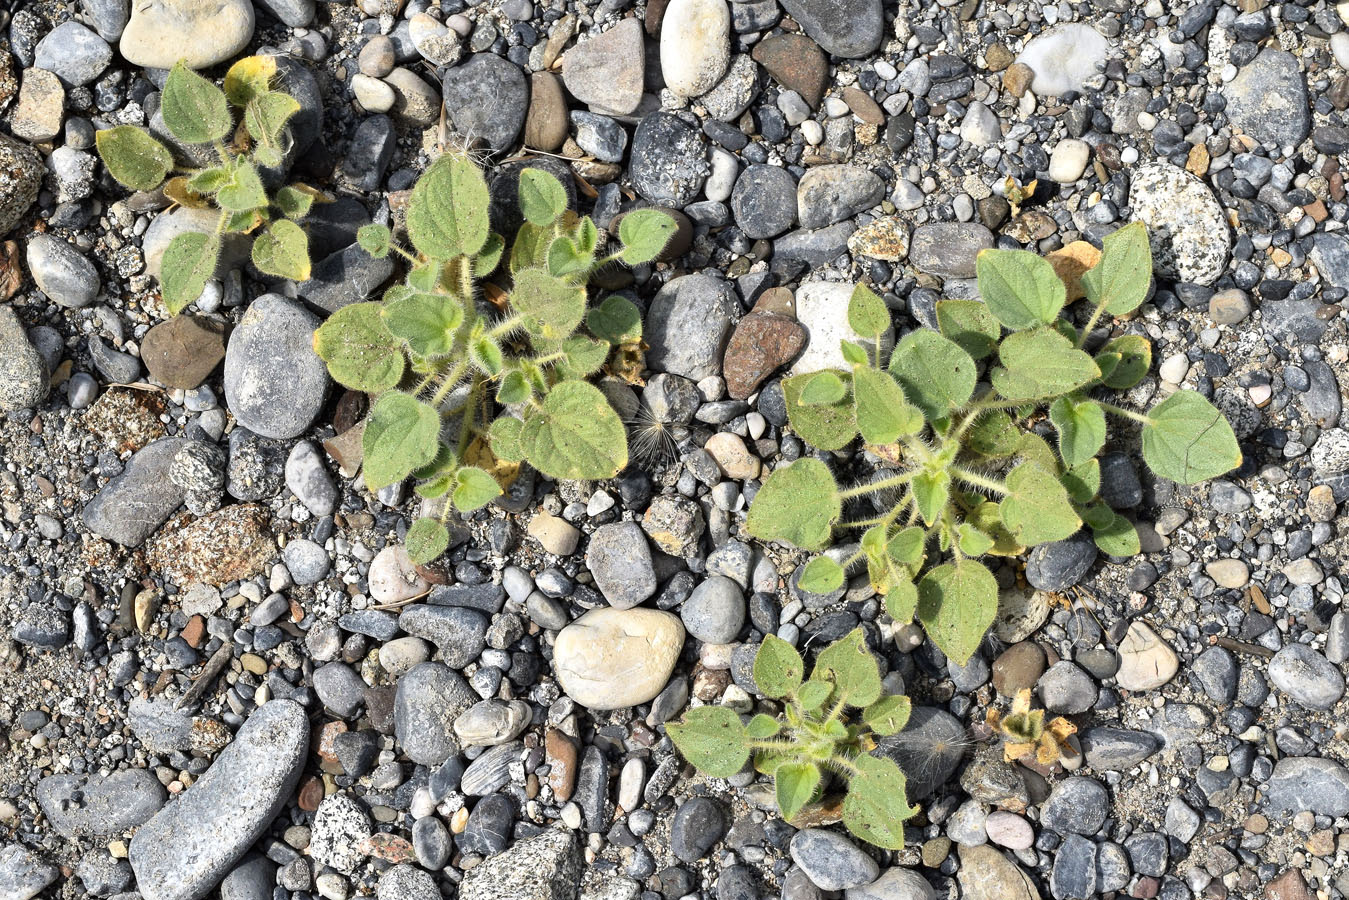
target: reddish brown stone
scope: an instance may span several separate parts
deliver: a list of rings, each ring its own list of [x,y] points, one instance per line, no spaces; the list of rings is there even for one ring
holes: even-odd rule
[[[167,410],[161,393],[113,385],[86,412],[82,421],[86,428],[120,453],[134,452],[165,436],[166,431],[159,417]]]
[[[1265,886],[1265,894],[1266,900],[1315,900],[1315,894],[1308,888],[1302,875],[1297,869],[1289,869],[1276,879]]]
[[[223,322],[202,316],[183,314],[155,326],[146,333],[141,344],[141,356],[153,379],[169,387],[189,390],[197,388],[224,359],[226,340],[226,329]]]
[[[407,839],[392,834],[377,832],[362,839],[357,845],[358,851],[366,855],[375,857],[392,864],[412,863],[416,861],[413,845]]]
[[[842,89],[842,98],[857,118],[866,123],[879,126],[885,123],[885,116],[882,109],[871,96],[857,87],[849,86]]]
[[[203,617],[199,615],[193,615],[180,632],[180,635],[189,646],[196,648],[200,645],[204,632],[205,626]]]
[[[324,796],[324,788],[322,780],[316,777],[310,777],[303,782],[298,793],[297,803],[302,810],[313,812],[317,809]]]
[[[546,760],[550,767],[548,783],[559,803],[567,801],[573,793],[577,772],[577,763],[578,753],[576,743],[571,737],[556,729],[549,729],[545,736],[545,748]]]
[[[276,542],[269,531],[269,512],[258,504],[240,504],[224,508],[194,521],[188,514],[181,515],[166,525],[150,546],[146,557],[150,566],[178,585],[201,583],[219,586],[257,575],[277,554]]]
[[[665,12],[669,4],[669,0],[647,0],[644,22],[645,29],[648,35],[653,38],[659,38]]]
[[[806,338],[805,329],[795,320],[771,313],[751,312],[740,321],[728,343],[723,362],[723,372],[728,392],[733,399],[748,398],[774,370],[793,359],[803,348]]]
[[[756,44],[751,54],[752,58],[766,69],[772,77],[785,87],[795,91],[813,108],[817,108],[824,94],[828,80],[829,69],[827,59],[819,45],[809,38],[800,34],[781,34],[766,39]]]

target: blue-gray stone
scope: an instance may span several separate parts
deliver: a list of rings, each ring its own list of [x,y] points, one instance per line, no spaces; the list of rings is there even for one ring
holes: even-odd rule
[[[264,294],[253,301],[229,339],[224,366],[224,388],[229,409],[243,426],[264,437],[280,439],[296,437],[310,426],[321,409],[329,382],[326,366],[313,349],[313,334],[319,323],[319,319],[295,301],[277,294]]]
[[[180,438],[165,438],[144,447],[129,460],[123,472],[108,482],[86,506],[82,515],[85,525],[99,536],[127,547],[138,547],[183,504],[184,491],[172,482],[168,474],[174,456],[188,441]]]
[[[69,839],[112,837],[146,822],[164,805],[168,793],[153,773],[145,769],[124,769],[105,776],[96,774],[84,775],[65,774],[48,776],[38,783],[35,793],[38,802],[55,832]]]

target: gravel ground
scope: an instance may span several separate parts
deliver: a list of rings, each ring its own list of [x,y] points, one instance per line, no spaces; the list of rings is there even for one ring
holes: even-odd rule
[[[1349,142],[1349,2],[927,2],[898,6],[878,0],[458,1],[43,0],[9,5],[0,78],[0,586],[0,900],[59,897],[549,900],[817,900],[1098,898],[1338,898],[1349,895],[1349,757],[1343,723],[1349,619],[1344,607],[1349,448],[1341,385],[1349,383],[1349,211],[1342,168]],[[1002,566],[1000,621],[969,665],[951,665],[915,627],[892,624],[863,578],[827,597],[794,586],[806,555],[748,538],[745,509],[767,470],[811,452],[787,427],[779,378],[833,360],[851,284],[864,279],[886,298],[898,334],[932,323],[938,297],[975,297],[974,254],[990,245],[1072,255],[1134,219],[1150,226],[1158,275],[1153,299],[1112,330],[1151,338],[1155,369],[1120,402],[1142,407],[1182,385],[1214,398],[1241,438],[1244,463],[1221,480],[1187,489],[1138,468],[1136,435],[1117,431],[1103,461],[1107,499],[1136,522],[1145,552],[1133,560],[1101,559],[1088,539],[1069,539]],[[610,482],[556,484],[525,471],[507,496],[460,523],[446,559],[418,570],[398,547],[420,504],[403,485],[370,494],[359,477],[359,430],[367,401],[330,383],[308,340],[322,316],[378,293],[393,273],[353,244],[358,224],[395,222],[416,175],[447,146],[471,150],[507,199],[524,159],[562,176],[603,229],[633,206],[657,204],[677,213],[679,253],[608,282],[646,309],[646,371],[601,383],[631,427],[634,464]],[[92,148],[95,128],[163,122],[156,115],[164,70],[181,56],[215,76],[247,53],[279,54],[283,84],[299,99],[291,174],[332,196],[308,221],[316,277],[298,285],[227,265],[188,312],[170,320],[158,295],[159,260],[171,235],[196,223],[157,193],[128,194],[108,177]],[[770,786],[747,771],[729,781],[701,778],[677,757],[661,726],[695,703],[760,706],[748,665],[765,633],[813,650],[859,625],[916,715],[886,749],[903,763],[920,813],[899,853],[854,845],[824,805],[790,826],[775,815]],[[1007,764],[984,719],[1022,688],[1076,725],[1079,756],[1051,768]],[[859,448],[824,455],[843,477],[865,479],[880,461]],[[1037,182],[1018,209],[1007,195]]]

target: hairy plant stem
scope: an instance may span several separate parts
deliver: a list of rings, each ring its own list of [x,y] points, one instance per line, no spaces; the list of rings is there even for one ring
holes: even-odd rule
[[[1094,309],[1090,317],[1080,333],[1076,345],[1077,349],[1083,349],[1091,331],[1104,312],[1109,298],[1107,298],[1098,303]]]
[[[1097,404],[1106,411],[1123,418],[1145,425],[1151,424],[1151,419],[1145,414],[1140,413],[1103,401],[1097,400]]]
[[[1007,494],[1008,490],[1005,484],[994,479],[988,478],[958,466],[948,466],[948,470],[954,478],[970,485],[981,488],[1003,495]]]

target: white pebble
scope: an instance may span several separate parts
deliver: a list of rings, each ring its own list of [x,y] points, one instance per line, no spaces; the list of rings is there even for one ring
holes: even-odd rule
[[[1072,184],[1082,177],[1088,162],[1090,147],[1085,141],[1070,138],[1059,141],[1052,153],[1049,166],[1049,174],[1051,179],[1060,184]]]
[[[813,146],[817,146],[822,142],[824,137],[823,128],[820,123],[814,120],[807,120],[801,123],[801,131],[807,143]]]

